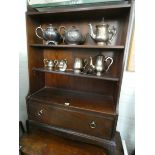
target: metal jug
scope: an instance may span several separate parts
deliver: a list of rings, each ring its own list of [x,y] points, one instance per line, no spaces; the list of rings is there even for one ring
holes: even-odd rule
[[[103,71],[107,72],[112,64],[113,64],[113,59],[111,57],[102,55],[98,55],[96,59],[95,68],[97,72],[96,76],[97,74],[97,76],[101,76],[101,75]],[[109,65],[108,63],[109,60]]]
[[[91,24],[87,24],[89,25],[89,33],[92,39],[94,39],[97,43],[99,45],[105,45],[110,44],[116,34],[116,30],[114,26],[111,28],[110,29],[109,25],[103,22],[97,25],[96,26],[96,33],[94,33],[93,29]]]
[[[85,68],[88,63],[86,59],[83,60],[82,58],[75,58],[74,64],[73,67],[75,73],[81,73]]]
[[[46,57],[43,61],[44,63],[44,67],[50,69],[52,69],[57,65],[58,61],[56,60],[46,59]]]
[[[61,59],[63,60],[59,60],[56,67],[57,67],[59,71],[65,71],[67,67],[67,60],[65,59]]]

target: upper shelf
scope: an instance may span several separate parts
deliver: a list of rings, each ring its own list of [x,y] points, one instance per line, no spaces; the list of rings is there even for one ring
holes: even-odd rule
[[[130,8],[131,6],[131,4],[127,3],[118,4],[120,3],[116,4],[106,5],[97,6],[99,5],[95,6],[96,5],[86,6],[88,7],[84,6],[83,7],[81,6],[80,8],[78,7],[61,8],[51,9],[50,11],[42,12],[27,12],[27,15],[32,16],[42,15],[46,14],[46,15],[58,13],[77,12],[93,11],[104,10],[117,9],[121,10],[119,9]]]
[[[49,10],[51,11],[41,12],[31,12],[29,11],[25,14],[28,14],[26,15],[32,17],[38,20],[39,21],[51,21],[55,20],[57,21],[62,20],[66,21],[68,19],[72,20],[79,19],[84,19],[89,18],[91,21],[92,17],[94,18],[100,18],[104,16],[105,18],[108,17],[124,16],[130,10],[131,6],[131,4],[129,3],[127,3],[123,2],[125,3],[114,4],[106,5],[108,4],[100,5],[95,6],[95,5],[77,7],[61,8],[57,8]],[[60,18],[61,17],[63,18]]]
[[[88,49],[99,49],[114,50],[118,50],[119,51],[124,49],[124,46],[122,45],[112,46],[114,45],[104,46],[90,45],[50,45],[36,44],[30,44],[31,47],[47,48],[73,48]]]

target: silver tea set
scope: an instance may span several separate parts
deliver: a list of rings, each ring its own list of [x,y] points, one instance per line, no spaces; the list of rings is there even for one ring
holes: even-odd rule
[[[110,68],[113,63],[113,58],[109,57],[110,56],[105,56],[101,54],[95,56],[95,66],[93,63],[94,61],[92,56],[89,57],[89,60],[85,59],[87,58],[84,59],[77,57],[74,59],[73,69],[67,69],[75,72],[73,73],[82,74],[96,74],[97,76],[101,76],[103,72],[107,72]],[[55,60],[57,59],[46,59],[46,57],[43,61],[44,63],[44,67],[49,70],[64,71],[62,72],[66,71],[67,67],[67,60],[65,59]]]
[[[65,71],[67,68],[67,60],[65,59],[58,60],[54,59],[56,60],[48,59],[45,58],[43,61],[44,63],[44,67],[50,70],[52,70]]]
[[[44,29],[40,26],[36,28],[35,32],[37,37],[47,42],[44,43],[47,45],[57,45],[63,42],[64,43],[68,44],[73,45],[83,44],[85,40],[85,38],[82,34],[80,30],[75,26],[71,26],[71,27],[67,29],[65,26],[60,26],[58,31],[57,28],[53,27],[52,24],[48,24],[50,25],[48,26]],[[40,32],[42,34],[39,34],[39,30]],[[63,33],[62,31],[63,29]]]
[[[111,57],[102,55],[97,55],[96,57],[95,66],[93,63],[93,59],[90,55],[89,60],[88,62],[87,59],[84,59],[84,60],[81,58],[75,58],[74,64],[73,67],[75,73],[79,73],[92,74],[96,74],[97,76],[101,76],[103,72],[107,72],[110,68],[110,67],[113,63],[113,59]]]
[[[71,45],[75,45],[84,44],[84,43],[86,40],[86,36],[83,35],[80,29],[75,26],[70,26],[72,27],[67,28],[64,26],[60,26],[58,29],[52,26],[52,24],[49,24],[46,28],[42,28],[42,26],[37,27],[35,31],[37,37],[43,40],[44,40],[46,45],[57,45],[63,43]],[[116,37],[116,29],[113,25],[110,29],[110,25],[104,22],[102,18],[102,22],[96,25],[96,29],[94,31],[92,25],[93,24],[88,24],[88,32],[89,36],[98,44],[96,45],[106,45],[111,44],[111,42],[114,38],[115,35]]]

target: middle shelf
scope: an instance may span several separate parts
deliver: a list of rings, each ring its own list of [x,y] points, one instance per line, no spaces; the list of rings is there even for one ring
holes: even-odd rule
[[[119,81],[119,77],[110,75],[111,74],[106,73],[100,76],[88,74],[80,73],[73,73],[75,72],[71,69],[68,69],[65,71],[64,72],[56,70],[50,70],[46,68],[42,67],[43,68],[35,68],[35,66],[32,70],[34,71],[45,72],[49,73],[60,74],[72,76],[87,78],[98,79],[112,81],[117,81],[115,82]]]
[[[123,51],[124,50],[124,46],[122,45],[109,45],[105,46],[91,45],[51,45],[37,44],[30,44],[30,47],[43,48],[73,48],[88,49],[103,49],[110,50]]]

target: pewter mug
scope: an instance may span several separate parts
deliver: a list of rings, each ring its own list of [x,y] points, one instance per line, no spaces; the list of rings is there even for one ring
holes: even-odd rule
[[[52,69],[57,65],[58,61],[56,60],[46,59],[46,57],[43,61],[44,63],[44,67],[49,68],[47,69]]]
[[[49,24],[49,26],[47,26],[44,30],[41,26],[40,24],[40,26],[36,28],[35,32],[38,38],[42,39],[46,41],[46,45],[52,45],[50,44],[54,45],[58,45],[56,44],[61,43],[62,39],[61,35],[60,34],[57,29],[52,26],[52,24]],[[39,29],[41,32],[41,37],[38,33]]]
[[[97,76],[101,76],[101,74],[103,71],[107,72],[112,64],[113,64],[113,59],[112,58],[108,56],[109,57],[102,56],[104,55],[101,55],[97,56],[97,57],[95,65],[95,68],[97,72],[96,76],[97,74]],[[108,65],[108,61],[109,59],[109,63]]]
[[[87,64],[88,63],[86,59],[83,60],[82,58],[75,58],[75,59],[73,67],[75,73],[79,73],[84,70]]]
[[[104,45],[111,44],[111,42],[116,34],[116,30],[114,26],[113,25],[111,29],[108,24],[104,23],[102,23],[97,25],[96,26],[96,33],[94,33],[93,29],[91,24],[87,24],[89,25],[89,33],[92,39],[96,41],[98,45]]]
[[[85,38],[82,34],[80,30],[75,26],[72,26],[69,28],[67,30],[65,26],[60,26],[59,29],[59,31],[63,37],[64,42],[67,44],[74,45],[83,44],[85,40]],[[62,30],[64,31],[62,34]]]
[[[67,60],[65,59],[61,59],[63,60],[59,60],[56,66],[57,67],[59,71],[65,71],[67,67]]]

